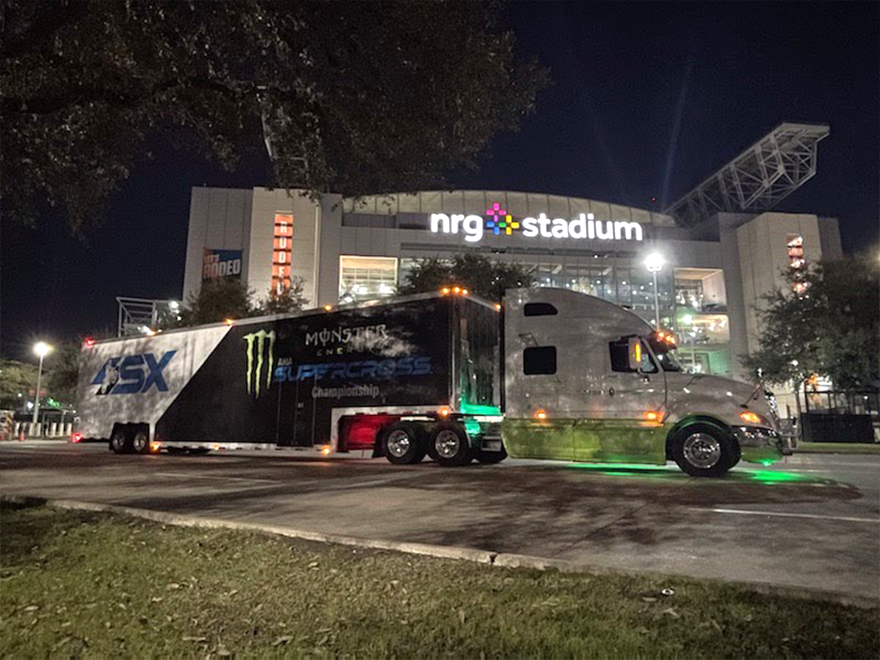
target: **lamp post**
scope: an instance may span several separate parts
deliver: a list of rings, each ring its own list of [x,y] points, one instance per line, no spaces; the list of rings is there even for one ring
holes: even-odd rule
[[[660,330],[660,317],[659,302],[658,279],[658,273],[662,270],[664,263],[663,257],[658,253],[652,253],[646,258],[645,265],[648,271],[652,273],[653,277],[655,320],[655,326],[658,331]]]
[[[40,403],[40,396],[41,380],[44,357],[53,349],[50,345],[41,341],[35,344],[33,348],[34,353],[39,357],[38,379],[37,380],[34,404],[34,411],[32,421],[33,428],[38,424],[38,419]]]

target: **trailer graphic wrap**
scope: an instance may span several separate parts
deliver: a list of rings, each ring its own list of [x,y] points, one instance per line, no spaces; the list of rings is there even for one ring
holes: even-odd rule
[[[344,308],[330,312],[316,310],[300,315],[251,323],[238,321],[157,424],[157,440],[186,442],[268,443],[286,446],[309,446],[330,443],[332,408],[373,408],[385,406],[448,406],[451,398],[451,299],[437,298],[355,308]]]
[[[168,388],[162,372],[176,352],[176,350],[167,351],[159,360],[151,353],[145,353],[141,355],[119,356],[111,358],[107,361],[90,384],[100,386],[96,393],[100,395],[111,394],[129,394],[145,392],[152,386],[162,392],[167,392]]]
[[[246,379],[248,393],[253,392],[255,397],[259,398],[261,391],[261,384],[264,378],[266,390],[271,384],[274,362],[274,353],[276,332],[261,330],[257,332],[245,335],[246,348],[248,365]],[[266,366],[264,375],[264,362]],[[264,351],[266,355],[264,360]]]
[[[179,395],[191,378],[219,345],[231,328],[224,326],[203,327],[197,330],[162,333],[152,336],[103,341],[83,348],[80,355],[77,397],[78,429],[86,438],[108,438],[115,422],[154,424]]]

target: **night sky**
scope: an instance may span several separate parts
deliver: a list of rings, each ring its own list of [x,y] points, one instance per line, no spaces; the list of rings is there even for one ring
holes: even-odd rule
[[[599,3],[509,4],[506,19],[517,35],[521,53],[535,55],[550,68],[555,85],[539,97],[537,112],[525,121],[520,133],[497,136],[479,173],[454,174],[453,182],[463,188],[520,190],[583,197],[661,210],[782,121],[830,123],[831,135],[819,145],[818,175],[777,208],[839,217],[845,250],[854,251],[878,242],[880,214],[880,157],[880,5],[873,3]],[[31,230],[3,221],[0,355],[27,358],[36,337],[58,342],[74,334],[116,327],[116,295],[155,298],[180,298],[191,186],[251,187],[268,183],[268,162],[252,157],[233,174],[158,137],[147,146],[155,157],[135,164],[131,177],[110,200],[104,224],[81,241],[55,220]]]

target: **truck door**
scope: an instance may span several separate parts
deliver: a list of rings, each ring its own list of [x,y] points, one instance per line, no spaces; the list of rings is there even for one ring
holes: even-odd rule
[[[595,400],[589,415],[579,421],[576,436],[591,440],[576,443],[575,450],[576,460],[598,460],[612,462],[665,462],[665,433],[659,422],[665,404],[666,386],[664,373],[642,340],[631,341],[632,337],[619,337],[606,343],[602,355],[597,357],[604,366],[603,386],[593,390],[591,398]],[[638,367],[634,366],[629,354],[630,350],[636,350]]]

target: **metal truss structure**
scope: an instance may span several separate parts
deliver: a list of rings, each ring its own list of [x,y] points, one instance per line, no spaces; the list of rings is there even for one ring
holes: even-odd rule
[[[693,226],[719,212],[759,212],[769,210],[816,174],[818,142],[830,134],[829,125],[783,123],[712,175],[666,210],[680,225],[687,227]]]
[[[159,300],[123,297],[117,297],[118,309],[118,317],[117,336],[122,337],[140,335],[149,335],[170,322],[179,318],[180,310],[180,305],[178,301],[170,300]]]

